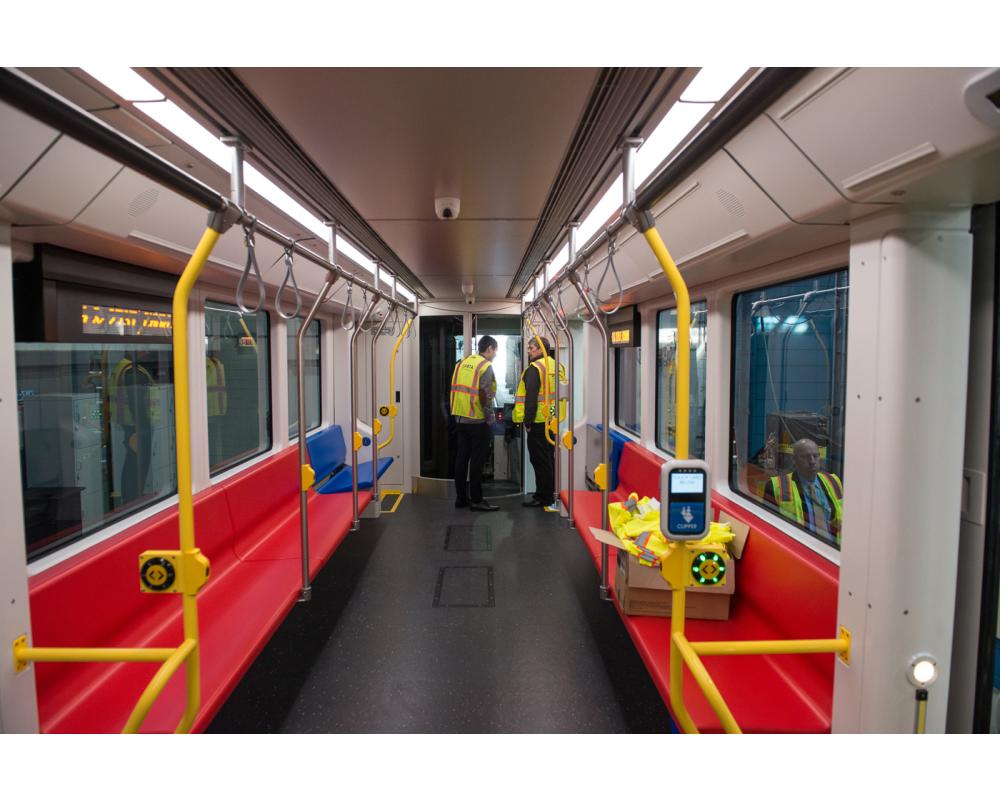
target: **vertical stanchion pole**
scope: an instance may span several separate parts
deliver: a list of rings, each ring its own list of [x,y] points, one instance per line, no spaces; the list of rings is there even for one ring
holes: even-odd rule
[[[387,304],[383,317],[373,334],[371,346],[371,408],[372,430],[371,450],[372,456],[372,481],[373,503],[375,503],[375,515],[378,516],[380,511],[378,481],[378,430],[381,424],[377,412],[377,393],[376,360],[377,341],[389,318],[392,307],[391,304]]]
[[[308,508],[308,490],[313,484],[315,476],[308,464],[306,433],[306,412],[304,362],[304,340],[308,327],[314,319],[320,306],[325,300],[337,279],[336,273],[329,273],[321,290],[305,319],[301,324],[296,336],[297,385],[298,397],[298,441],[300,492],[300,518],[302,577],[299,602],[308,602],[311,598],[311,586],[309,570]]]
[[[560,310],[550,296],[546,295],[545,300],[552,311],[555,322],[563,331],[566,337],[569,364],[568,375],[568,409],[567,432],[570,438],[570,443],[567,448],[568,452],[567,489],[567,516],[570,526],[573,527],[574,487],[574,440],[575,430],[574,401],[574,344],[571,332],[566,322],[560,315]]]
[[[352,481],[353,515],[352,531],[359,531],[358,466],[358,453],[359,447],[357,440],[360,435],[357,430],[357,371],[356,344],[357,338],[362,328],[367,321],[379,299],[378,295],[373,293],[372,297],[358,322],[352,331],[350,342],[350,358],[351,386],[350,390],[351,402],[350,406],[352,435],[350,444],[352,459]]]
[[[559,399],[559,339],[557,330],[544,314],[544,304],[540,297],[537,306],[540,318],[550,338],[552,346],[554,369],[554,376],[553,409],[557,423],[556,429],[553,435],[555,441],[554,464],[555,469],[554,478],[554,495],[555,503],[561,508],[560,492],[561,484],[561,459],[559,443],[559,428],[558,421]],[[545,424],[549,425],[548,419]]]
[[[576,274],[572,273],[570,278],[583,300],[601,335],[602,341],[601,366],[602,432],[602,462],[605,471],[602,489],[601,525],[606,531],[609,527],[608,506],[608,493],[609,476],[608,472],[609,412],[609,391],[608,360],[609,338],[603,314],[594,304],[582,286]],[[608,545],[601,543],[601,580],[600,593],[602,599],[610,600],[609,582]]]

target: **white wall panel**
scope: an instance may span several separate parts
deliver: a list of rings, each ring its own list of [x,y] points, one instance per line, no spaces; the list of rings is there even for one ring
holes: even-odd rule
[[[971,238],[968,211],[887,213],[860,224],[852,231],[850,316],[844,480],[845,496],[838,620],[852,632],[851,666],[836,663],[833,731],[906,732],[914,729],[914,691],[905,674],[912,655],[927,651],[937,658],[941,676],[930,692],[927,727],[931,733],[945,730],[955,599],[964,440],[971,280]]]
[[[27,581],[26,558],[21,482],[17,457],[19,442],[13,315],[11,242],[9,226],[0,225],[0,453],[4,454],[9,466],[5,470],[5,479],[0,482],[0,506],[3,510],[4,524],[0,532],[0,638],[5,656],[0,660],[0,733],[34,733],[39,729],[35,698],[35,671],[33,665],[18,674],[14,670],[11,647],[14,640],[22,635],[31,636]]]

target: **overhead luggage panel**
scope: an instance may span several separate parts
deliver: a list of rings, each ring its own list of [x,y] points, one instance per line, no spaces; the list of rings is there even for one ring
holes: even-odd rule
[[[790,223],[789,219],[751,179],[725,151],[715,154],[687,181],[666,196],[653,210],[662,237],[679,267],[710,260],[746,245],[750,240],[765,236]],[[642,260],[647,274],[661,271],[648,251]],[[639,236],[629,245],[649,249]]]
[[[17,181],[59,136],[58,132],[4,103],[0,103],[0,140],[3,144],[0,150],[0,201],[5,200],[10,189]]]
[[[941,169],[943,162],[1000,144],[998,132],[974,117],[964,102],[965,87],[985,70],[981,69],[899,68],[846,69],[817,69],[769,111],[777,124],[790,136],[816,166],[851,200],[874,202],[910,202],[906,195],[894,194],[916,178]],[[938,202],[963,202],[969,198],[942,196],[934,198]]]
[[[797,222],[844,224],[854,217],[877,210],[877,205],[851,206],[848,200],[825,175],[820,172],[770,116],[764,115],[757,119],[724,147],[790,218]]]
[[[67,137],[62,137],[38,160],[3,199],[4,203],[20,213],[19,221],[27,223],[38,222],[61,224],[72,221],[108,183],[121,168],[118,163]]]
[[[60,67],[41,67],[39,68],[25,68],[20,71],[37,81],[74,104],[87,111],[93,112],[104,109],[114,109],[118,103],[110,97],[103,94],[83,81],[69,69]]]

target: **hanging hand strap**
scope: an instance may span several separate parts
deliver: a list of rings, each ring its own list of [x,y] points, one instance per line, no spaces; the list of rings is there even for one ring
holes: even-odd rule
[[[256,224],[256,219],[243,226],[247,256],[245,267],[238,284],[236,292],[236,304],[244,314],[256,313],[262,308],[265,300],[265,286],[257,262],[255,248],[255,240],[254,236]],[[259,294],[257,305],[252,308],[246,306],[243,299],[246,282],[252,268],[254,272]]]
[[[352,299],[353,281],[349,281],[343,310],[341,318],[341,326],[344,331],[353,331],[356,324],[356,315]],[[348,311],[350,310],[350,324],[347,323]]]
[[[369,333],[372,329],[372,324],[374,320],[374,313],[370,313],[369,314],[362,327],[362,332]],[[367,290],[365,286],[362,286],[362,303],[361,301],[362,315],[366,309],[367,311],[368,303]],[[374,308],[371,310],[374,312]]]
[[[599,282],[595,295],[596,301],[596,307],[600,310],[607,316],[615,313],[621,308],[624,293],[622,283],[616,267],[614,263],[614,256],[617,250],[615,238],[609,235],[608,242],[608,255],[605,269]],[[601,289],[609,270],[613,273],[618,285],[618,300],[613,310],[605,311],[602,307],[604,304],[611,301],[601,299]]]
[[[589,312],[587,305],[584,301],[584,293],[590,295],[589,280],[590,264],[589,261],[584,265],[584,271],[583,278],[581,282],[582,286],[577,288],[580,293],[575,311],[576,314],[583,322],[588,323],[592,322],[596,319],[596,315],[587,316]]]
[[[283,255],[286,268],[286,272],[283,280],[279,287],[275,297],[275,308],[279,316],[285,320],[290,320],[298,316],[301,310],[302,302],[301,294],[294,275],[293,266],[293,258],[292,249],[294,243],[285,248]],[[290,313],[285,313],[282,305],[281,296],[290,280],[294,291],[295,303],[295,310]]]

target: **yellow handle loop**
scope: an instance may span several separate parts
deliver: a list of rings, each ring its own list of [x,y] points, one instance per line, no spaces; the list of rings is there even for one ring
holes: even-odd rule
[[[395,394],[394,385],[395,387],[394,368],[397,353],[413,321],[413,316],[406,323],[401,332],[393,348],[390,361],[390,372],[389,383],[390,401],[389,406],[390,432],[389,436],[384,442],[380,442],[378,446],[379,451],[386,447],[393,441],[395,430],[394,422],[397,415],[397,408],[394,400]]]
[[[594,472],[594,480],[600,490],[604,491],[607,487],[607,465],[603,463],[597,465]]]
[[[303,464],[301,471],[301,486],[303,491],[306,491],[314,485],[315,481],[315,470],[308,464]]]
[[[531,321],[530,317],[526,317],[527,322],[543,355],[543,368],[542,373],[543,393],[544,401],[546,408],[551,408],[549,398],[549,394],[548,354],[541,339]],[[545,424],[545,437],[547,442],[554,446],[556,443],[556,439],[547,423]]]

